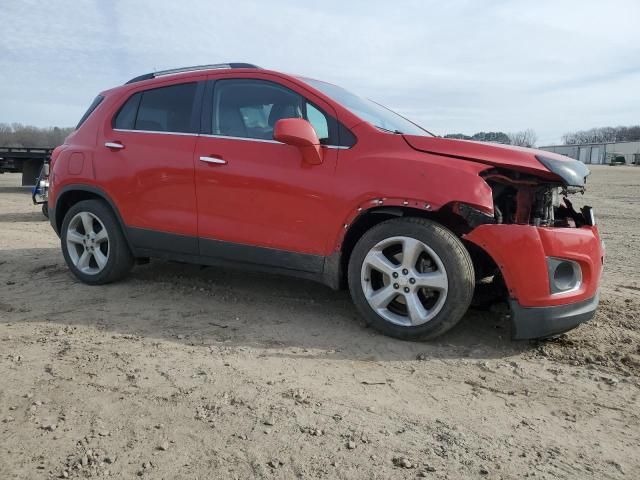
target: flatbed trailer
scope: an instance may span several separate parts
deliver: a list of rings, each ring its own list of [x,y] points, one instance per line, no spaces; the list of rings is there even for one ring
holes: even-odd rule
[[[37,184],[44,163],[50,159],[53,148],[49,147],[31,147],[27,148],[11,147],[0,147],[0,173],[22,173],[22,186],[33,186]]]

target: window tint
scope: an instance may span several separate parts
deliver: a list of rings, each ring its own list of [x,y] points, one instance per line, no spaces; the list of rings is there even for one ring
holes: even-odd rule
[[[131,97],[119,112],[115,120],[115,128],[131,129],[132,124],[134,130],[139,130],[165,132],[184,132],[189,133],[194,131],[192,124],[192,115],[197,83],[188,83],[158,88],[141,92]],[[135,110],[137,110],[133,124],[131,120]],[[137,103],[136,95],[141,95]]]
[[[339,141],[336,145],[344,146],[349,148],[353,146],[357,143],[357,139],[353,133],[346,127],[342,123],[338,123],[338,135]]]
[[[130,130],[134,128],[139,103],[141,97],[141,93],[136,93],[128,99],[126,103],[120,109],[113,122],[113,128]]]
[[[284,118],[303,118],[303,98],[290,90],[270,82],[251,80],[222,80],[216,83],[213,104],[213,133],[219,135],[238,137],[262,139],[273,139],[273,128],[277,121]]]
[[[214,135],[272,140],[275,123],[280,119],[291,118],[304,118],[310,122],[322,144],[338,145],[338,122],[298,94],[289,89],[272,82],[257,80],[237,79],[235,80],[220,80],[215,83],[212,114],[212,131]]]
[[[90,105],[86,112],[83,115],[79,121],[76,127],[76,130],[81,126],[102,101],[105,98],[99,95],[93,101]]]

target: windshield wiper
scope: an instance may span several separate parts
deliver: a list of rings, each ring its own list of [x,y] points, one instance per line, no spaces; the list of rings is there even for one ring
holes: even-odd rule
[[[397,130],[392,130],[376,125],[375,126],[375,127],[381,130],[389,133],[398,134],[402,134],[404,133],[400,131],[396,129]]]

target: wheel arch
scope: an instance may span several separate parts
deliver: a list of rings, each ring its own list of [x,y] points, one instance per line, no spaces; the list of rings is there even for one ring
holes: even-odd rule
[[[344,288],[347,272],[347,268],[351,254],[357,242],[368,230],[381,223],[392,218],[401,217],[413,217],[424,218],[435,222],[450,230],[460,239],[472,258],[474,267],[480,276],[494,268],[495,263],[488,253],[471,242],[465,240],[464,236],[474,228],[466,219],[454,211],[456,202],[451,202],[436,210],[429,209],[429,203],[421,203],[422,209],[416,206],[398,205],[381,205],[361,210],[351,223],[345,226],[345,231],[336,250],[339,254],[339,265],[334,265],[334,275],[339,275],[339,285]]]
[[[72,184],[63,187],[56,197],[55,208],[53,212],[50,212],[50,221],[56,232],[60,234],[65,215],[71,207],[81,201],[94,199],[103,201],[107,204],[114,214],[117,220],[126,241],[131,251],[135,251],[127,234],[126,226],[114,202],[105,191],[92,185],[78,184]]]

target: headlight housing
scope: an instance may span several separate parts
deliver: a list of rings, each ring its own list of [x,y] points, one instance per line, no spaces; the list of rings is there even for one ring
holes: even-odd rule
[[[590,171],[586,165],[580,161],[567,158],[566,160],[559,160],[543,156],[544,155],[536,155],[537,160],[541,162],[548,170],[557,175],[562,179],[566,186],[571,187],[579,187],[584,188],[586,182],[586,178],[590,173]]]

